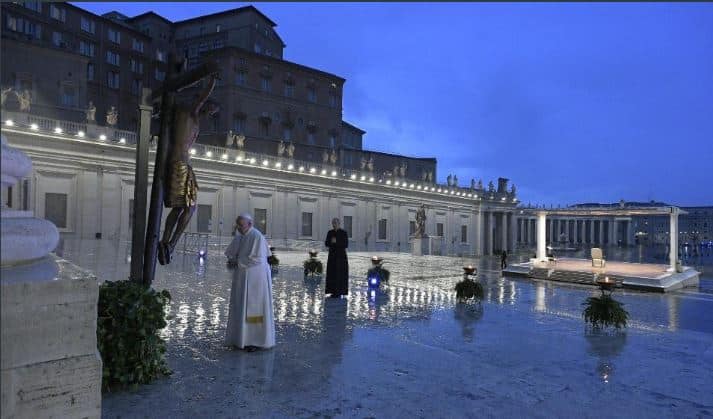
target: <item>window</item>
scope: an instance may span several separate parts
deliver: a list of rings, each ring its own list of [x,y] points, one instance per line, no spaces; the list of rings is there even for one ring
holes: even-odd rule
[[[108,37],[110,41],[116,44],[120,44],[121,40],[121,34],[120,32],[113,29],[108,29]]]
[[[22,185],[22,207],[21,209],[25,211],[30,209],[29,208],[30,188],[30,183],[29,179],[24,179]]]
[[[81,30],[90,33],[94,34],[95,32],[95,22],[84,17],[81,17],[81,22],[80,27],[81,25]]]
[[[347,233],[348,238],[352,238],[352,216],[344,216],[343,219],[343,228]]]
[[[60,102],[62,106],[71,107],[77,107],[77,100],[76,89],[72,86],[68,85],[64,85],[62,88],[62,93],[60,98]]]
[[[381,240],[386,240],[387,238],[387,219],[380,219],[378,225],[378,239]]]
[[[61,32],[56,32],[55,30],[52,35],[52,42],[54,46],[59,47],[63,47],[66,45]]]
[[[241,71],[242,72],[237,72],[235,75],[235,84],[240,86],[244,86],[246,83],[246,73]]]
[[[12,208],[13,203],[12,199],[13,195],[13,188],[11,185],[9,188],[8,186],[7,198],[6,207],[11,208]]]
[[[143,53],[144,51],[144,45],[143,41],[138,40],[135,38],[133,38],[132,41],[132,49],[135,51]]]
[[[88,63],[87,66],[87,80],[89,81],[93,81],[95,78],[95,67],[93,63]]]
[[[106,59],[107,63],[112,64],[116,66],[119,66],[120,62],[120,55],[112,51],[107,51],[106,54]]]
[[[199,28],[199,35],[202,35],[200,36],[204,35],[205,31],[205,26],[204,28],[203,26]]]
[[[156,59],[161,62],[166,62],[167,57],[165,52],[160,50],[156,50]]]
[[[261,120],[261,124],[260,122],[261,128],[261,132],[263,136],[268,137],[269,135],[269,129],[270,125],[269,120]]]
[[[235,133],[243,134],[245,131],[245,123],[246,121],[244,116],[240,115],[236,115],[233,117],[233,121],[232,128]]]
[[[57,228],[67,228],[67,194],[59,193],[45,193],[45,205],[44,218],[56,225]]]
[[[220,125],[220,119],[218,114],[215,114],[210,117],[212,131],[217,132],[219,131]]]
[[[62,8],[58,8],[55,4],[51,4],[50,7],[50,14],[51,18],[64,22],[66,21],[66,10]]]
[[[336,97],[336,93],[332,91],[329,94],[329,105],[331,108],[335,108],[336,106],[337,99]]]
[[[142,80],[140,79],[134,79],[132,82],[132,94],[139,96],[141,95],[143,86],[142,85]]]
[[[313,214],[309,212],[302,212],[302,222],[301,235],[305,237],[311,237],[312,235],[312,216]]]
[[[308,132],[307,135],[307,143],[310,145],[315,145],[315,136],[313,132]]]
[[[410,220],[412,221],[409,221],[409,236],[413,236],[415,234],[416,230],[416,223],[414,220]]]
[[[107,74],[107,83],[109,88],[119,89],[119,73],[114,71],[109,71]]]
[[[218,39],[213,41],[213,49],[220,49],[224,47],[224,42],[222,39]]]
[[[307,92],[307,100],[312,103],[316,103],[316,91],[314,87],[308,87]]]
[[[202,204],[197,204],[197,232],[202,233],[207,233],[211,232],[212,228],[212,205]]]
[[[265,77],[261,77],[261,87],[262,91],[266,92],[270,92],[271,90],[271,81],[269,78]]]
[[[466,243],[468,242],[467,235],[467,225],[462,225],[461,228],[461,243]]]
[[[82,41],[80,41],[80,54],[91,57],[94,57],[95,53],[94,44],[88,42]]]
[[[284,127],[283,132],[283,136],[284,140],[289,141],[292,139],[291,134],[292,131],[290,127]]]
[[[260,44],[259,43],[255,43],[254,46],[254,52],[256,53],[260,53],[262,52],[262,48]]]
[[[436,236],[443,237],[444,233],[444,227],[443,223],[437,223],[436,226]]]
[[[131,71],[138,74],[143,74],[143,62],[133,59],[130,60],[131,66]]]
[[[221,26],[220,24],[216,24],[215,30],[216,32],[217,33],[221,31]]]
[[[6,15],[6,25],[8,29],[16,32],[25,33],[28,37],[37,39],[41,39],[41,26],[31,21],[9,15]]]
[[[330,134],[329,139],[329,143],[330,147],[334,148],[336,144],[336,136],[334,134]]]
[[[157,68],[155,70],[155,79],[159,81],[163,81],[165,78],[165,72],[160,70],[161,69]]]
[[[294,85],[290,84],[285,84],[284,89],[284,96],[287,97],[293,98],[295,93],[295,89]]]
[[[42,3],[39,1],[24,1],[26,2],[22,2],[24,7],[26,8],[34,11],[40,13],[42,12]]]
[[[254,225],[263,235],[267,235],[267,209],[254,208]]]

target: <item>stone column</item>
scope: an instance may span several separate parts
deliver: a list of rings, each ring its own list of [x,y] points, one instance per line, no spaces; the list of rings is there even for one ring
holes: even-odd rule
[[[487,249],[488,251],[487,255],[492,255],[494,250],[495,228],[495,214],[493,211],[489,211],[488,214],[488,245]]]
[[[579,229],[580,243],[584,244],[585,242],[586,244],[586,233],[585,235],[586,229],[586,219],[580,219],[581,223]]]
[[[613,240],[614,244],[618,245],[619,229],[619,222],[617,219],[613,219]]]
[[[601,219],[599,221],[599,245],[602,246],[604,245],[604,221],[605,220]]]
[[[679,231],[678,222],[678,217],[679,211],[677,207],[672,207],[670,215],[670,252],[669,256],[670,260],[670,270],[675,272],[678,259],[678,229]]]
[[[590,244],[594,244],[594,219],[590,219],[589,222],[590,240]]]
[[[538,232],[537,241],[537,261],[547,261],[546,252],[546,212],[542,211],[538,213],[537,228],[537,234]]]
[[[505,251],[509,250],[508,241],[508,213],[506,212],[502,212],[501,223],[502,232],[501,233],[502,240],[501,249]]]
[[[475,232],[474,246],[475,246],[474,253],[475,251],[475,256],[482,256],[483,243],[484,235],[483,223],[482,210],[478,209],[476,212],[476,224],[477,228]]]
[[[632,234],[631,229],[632,220],[630,219],[626,221],[626,239],[625,237],[626,244],[627,246],[631,244],[632,240],[631,239]]]

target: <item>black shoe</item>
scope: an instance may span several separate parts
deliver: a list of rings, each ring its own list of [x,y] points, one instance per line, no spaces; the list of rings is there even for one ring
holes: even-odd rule
[[[254,352],[258,350],[259,348],[255,346],[246,346],[245,349],[245,351],[250,352]]]

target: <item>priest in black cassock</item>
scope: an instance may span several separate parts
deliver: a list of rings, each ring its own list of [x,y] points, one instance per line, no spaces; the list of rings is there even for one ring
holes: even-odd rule
[[[331,294],[331,298],[339,298],[348,294],[348,261],[346,251],[348,244],[348,236],[346,231],[340,228],[340,222],[339,218],[333,218],[332,223],[333,229],[328,232],[325,242],[325,246],[329,249],[326,274],[326,285],[325,294]]]

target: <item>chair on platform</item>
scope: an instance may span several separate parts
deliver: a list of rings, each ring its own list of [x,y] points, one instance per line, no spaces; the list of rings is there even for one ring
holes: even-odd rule
[[[594,267],[598,267],[602,268],[606,266],[606,262],[603,257],[603,253],[601,248],[592,248],[591,250],[592,266]]]

